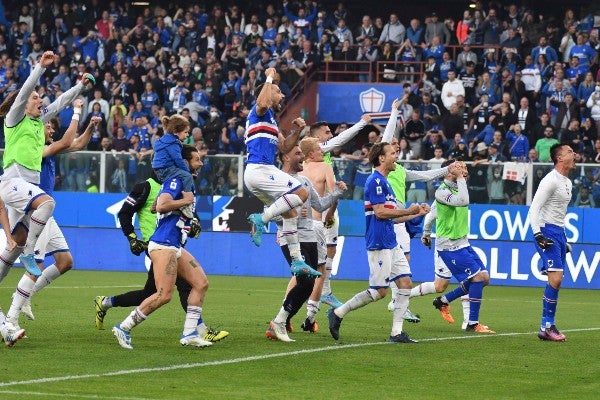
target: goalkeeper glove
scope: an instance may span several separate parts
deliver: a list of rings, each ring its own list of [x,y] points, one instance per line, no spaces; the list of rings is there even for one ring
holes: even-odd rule
[[[547,249],[548,248],[554,244],[553,240],[550,239],[545,237],[541,232],[539,232],[534,235],[534,237],[539,247],[543,249]]]
[[[190,221],[190,226],[189,237],[194,238],[198,238],[200,234],[201,230],[201,226],[200,221],[196,218],[195,217]]]
[[[421,242],[430,249],[432,244],[431,237],[428,235],[423,235],[421,238]]]
[[[134,254],[139,256],[140,254],[146,250],[147,250],[148,244],[145,242],[137,238],[136,234],[132,232],[127,236],[130,246],[130,251]]]
[[[328,219],[323,224],[326,229],[333,227],[336,221],[335,217],[332,217]]]

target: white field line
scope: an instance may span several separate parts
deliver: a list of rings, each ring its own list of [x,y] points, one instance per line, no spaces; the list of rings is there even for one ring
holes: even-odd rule
[[[9,387],[74,380],[79,380],[144,373],[159,372],[233,364],[256,361],[314,353],[363,347],[385,345],[403,346],[400,344],[394,344],[386,342],[370,342],[368,343],[358,343],[342,345],[337,345],[286,352],[229,359],[220,360],[198,363],[180,364],[162,367],[144,368],[124,370],[95,374],[68,375],[62,376],[16,381],[0,382],[0,387]],[[419,339],[420,343],[429,342],[437,342],[441,341],[475,339],[529,335],[533,335],[538,332],[514,332],[510,333],[503,333],[491,335],[470,335],[446,337]],[[575,332],[598,331],[600,327],[582,328],[578,329],[562,330],[562,332]]]
[[[51,393],[47,392],[27,391],[5,390],[0,390],[0,394],[23,395],[35,396],[39,396],[43,398],[52,397],[82,398],[89,399],[116,400],[152,400],[148,398],[132,397],[107,397],[104,395],[82,394]]]

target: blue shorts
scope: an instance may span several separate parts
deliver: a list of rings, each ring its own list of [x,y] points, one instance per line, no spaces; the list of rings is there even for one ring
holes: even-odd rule
[[[556,225],[549,224],[541,228],[541,232],[545,237],[554,241],[553,245],[546,249],[541,249],[535,240],[534,241],[536,249],[541,258],[541,269],[549,271],[563,271],[566,264],[566,244],[567,242],[564,228]]]
[[[478,272],[487,270],[485,266],[477,254],[470,245],[466,247],[452,251],[438,251],[438,254],[450,270],[453,276],[460,282],[470,278],[477,274]]]

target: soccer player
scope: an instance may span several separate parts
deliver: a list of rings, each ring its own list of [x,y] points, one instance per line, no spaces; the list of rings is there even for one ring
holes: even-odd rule
[[[178,275],[187,281],[191,286],[183,332],[180,339],[180,343],[185,346],[207,347],[213,343],[204,339],[198,330],[200,320],[202,316],[202,307],[208,286],[208,280],[202,268],[195,258],[183,247],[191,228],[192,219],[184,216],[180,209],[195,203],[195,196],[193,192],[182,192],[182,181],[178,178],[173,178],[163,184],[156,202],[156,210],[159,214],[157,218],[157,227],[148,244],[148,252],[153,264],[156,287],[156,292],[149,296],[124,319],[121,323],[114,326],[112,330],[120,346],[126,349],[132,349],[131,342],[130,330],[140,324],[153,312],[171,300],[174,285]],[[192,146],[185,145],[184,150],[184,159],[190,171],[198,170],[202,165],[199,152]]]
[[[330,279],[332,271],[333,260],[336,254],[337,246],[337,240],[339,232],[339,217],[337,211],[337,204],[334,204],[327,212],[314,214],[313,217],[317,217],[322,216],[321,221],[323,225],[325,233],[326,254],[324,275],[321,292],[320,302],[328,305],[334,308],[338,307],[342,304],[335,296],[332,292],[330,284]],[[366,114],[361,117],[359,122],[349,128],[342,131],[334,137],[327,123],[323,121],[317,122],[311,125],[309,131],[309,135],[318,139],[321,149],[324,154],[323,159],[326,164],[332,165],[331,155],[330,153],[335,147],[342,146],[352,139],[357,134],[371,121],[371,117]],[[328,186],[328,190],[332,190],[331,182]]]
[[[452,159],[444,162],[442,166],[454,165],[458,168],[449,169],[449,173],[435,193],[437,213],[437,237],[435,247],[441,259],[460,283],[457,288],[442,296],[434,299],[433,304],[448,322],[453,322],[453,317],[444,315],[449,313],[449,303],[458,298],[468,293],[470,305],[470,311],[469,320],[465,330],[469,332],[494,334],[494,332],[485,325],[479,323],[479,314],[484,286],[489,283],[489,276],[486,272],[485,266],[470,245],[467,237],[469,232],[468,215],[469,193],[465,178],[468,174],[464,162]]]
[[[329,328],[331,335],[336,341],[339,337],[339,331],[342,320],[348,312],[384,298],[391,282],[396,282],[399,288],[396,299],[391,334],[388,341],[393,342],[415,343],[403,330],[403,317],[408,307],[410,291],[412,284],[410,267],[397,241],[393,228],[394,221],[415,215],[425,215],[429,210],[429,206],[424,203],[420,205],[414,203],[407,209],[399,209],[393,190],[387,180],[388,173],[395,169],[397,156],[394,147],[387,143],[382,142],[374,144],[369,153],[369,160],[376,169],[368,178],[365,187],[366,245],[370,270],[369,289],[358,293],[348,301],[338,308],[328,310]]]
[[[36,260],[39,268],[43,271],[40,276],[36,276],[26,271],[17,285],[6,320],[16,329],[20,329],[18,321],[19,314],[23,312],[29,319],[34,319],[30,304],[31,296],[71,269],[73,265],[73,259],[64,235],[53,217],[50,217],[35,247]],[[100,117],[93,117],[82,135],[77,137],[79,118],[83,105],[83,101],[78,99],[73,102],[74,111],[73,117],[67,130],[59,141],[53,142],[54,129],[51,122],[44,124],[45,138],[45,143],[40,174],[40,182],[39,186],[48,196],[52,196],[54,191],[56,166],[55,155],[61,153],[75,152],[86,148],[94,130],[101,121]],[[20,210],[9,208],[11,224],[18,242],[22,243],[26,240],[28,221]],[[52,255],[55,262],[46,268],[42,268],[46,255]],[[16,229],[18,225],[22,229]]]
[[[0,106],[0,117],[4,117],[4,129],[6,141],[3,159],[4,172],[0,184],[0,192],[6,205],[26,213],[27,220],[31,222],[28,227],[27,239],[24,244],[20,244],[11,254],[4,250],[0,256],[2,270],[9,269],[22,251],[21,261],[29,273],[35,276],[42,275],[34,256],[35,245],[47,222],[54,212],[55,201],[39,187],[42,158],[45,143],[44,124],[75,98],[87,83],[96,83],[91,74],[85,74],[83,83],[72,88],[48,107],[44,109],[42,98],[35,90],[35,86],[43,74],[46,67],[52,64],[56,56],[50,51],[46,51],[19,91],[11,93]]]
[[[156,176],[153,172],[151,177],[135,184],[119,211],[118,216],[122,231],[128,240],[131,252],[138,256],[147,250],[148,241],[156,229],[157,219],[156,211],[153,206],[161,187]],[[95,311],[95,324],[98,329],[104,329],[104,319],[108,310],[113,307],[125,307],[138,306],[148,297],[156,292],[153,264],[151,264],[147,275],[147,279],[143,289],[128,292],[114,296],[98,296],[94,299]],[[224,339],[230,333],[223,330],[215,330],[208,328],[200,318],[198,322],[197,333],[207,341],[214,342]],[[187,300],[192,287],[184,279],[177,277],[175,284],[178,291],[181,305],[184,311],[187,311]],[[189,237],[195,238],[199,236],[200,230],[199,222],[195,219],[191,224]],[[135,232],[133,220],[136,213],[142,235],[142,241],[138,238]],[[189,157],[193,154],[188,150],[186,155]],[[182,150],[182,157],[186,154]]]
[[[446,290],[452,277],[452,273],[434,248],[434,282],[423,282],[411,289],[410,297],[423,296],[434,293],[441,293]],[[434,202],[429,213],[425,216],[423,230],[423,234],[420,240],[423,244],[431,249],[432,241],[431,236],[433,224],[438,217],[436,203]],[[468,324],[470,312],[469,296],[465,295],[461,297],[463,310],[463,320],[462,329],[465,330]],[[443,314],[444,319],[448,318],[446,322],[453,323],[454,319],[447,308],[448,312]],[[487,274],[487,271],[482,272]]]
[[[286,137],[281,134],[275,120],[275,111],[279,111],[284,97],[279,87],[273,81],[276,77],[276,69],[268,68],[265,72],[266,80],[247,118],[245,140],[248,152],[247,164],[244,174],[244,182],[247,188],[264,203],[267,207],[263,213],[251,214],[248,219],[250,223],[252,240],[255,245],[260,246],[264,225],[277,216],[281,215],[283,219],[283,234],[286,239],[292,260],[291,271],[293,275],[321,276],[321,273],[312,268],[302,260],[297,227],[298,216],[295,208],[302,205],[308,197],[308,192],[298,180],[281,171],[274,165],[277,149],[285,154],[291,150],[299,138],[300,130],[291,133]],[[301,118],[297,118],[292,123],[298,127],[302,128],[305,124]]]
[[[305,331],[315,332],[319,329],[315,319],[319,309],[319,304],[321,300],[335,308],[343,304],[332,294],[327,275],[331,275],[331,264],[332,260],[329,256],[329,248],[326,244],[326,230],[322,213],[326,211],[332,218],[337,206],[337,200],[327,209],[309,209],[313,220],[312,225],[317,238],[318,254],[318,271],[324,274],[315,280],[314,288],[307,302],[307,317],[300,327]],[[335,177],[332,166],[324,161],[324,155],[318,137],[305,137],[300,143],[300,148],[304,154],[305,163],[301,175],[310,181],[311,185],[319,196],[325,196],[327,192],[333,192],[336,187]],[[327,294],[322,296],[325,279],[327,282]],[[326,271],[328,261],[329,257],[329,271]],[[326,216],[325,221],[330,219]]]
[[[566,336],[559,331],[555,323],[555,316],[559,292],[566,264],[567,245],[564,224],[568,205],[572,197],[572,183],[568,175],[576,168],[575,161],[575,154],[570,146],[563,144],[554,144],[550,150],[550,156],[555,168],[545,176],[541,181],[530,206],[529,215],[532,230],[535,240],[535,247],[541,258],[541,270],[548,275],[548,282],[545,289],[542,301],[542,313],[541,326],[537,336],[542,340],[562,342],[566,340]]]
[[[299,238],[303,257],[307,263],[316,269],[319,265],[318,258],[324,256],[324,250],[318,250],[317,235],[313,226],[314,222],[311,213],[311,208],[322,212],[330,207],[342,195],[347,186],[342,182],[338,182],[332,192],[322,197],[318,193],[308,178],[297,174],[303,170],[303,161],[305,157],[301,147],[307,144],[311,146],[315,145],[322,156],[317,140],[313,138],[306,138],[301,141],[300,146],[293,147],[291,151],[282,156],[282,170],[301,181],[304,186],[309,190],[309,196],[306,202],[297,211],[299,216],[298,221]],[[266,332],[266,336],[271,339],[276,339],[287,342],[295,341],[287,336],[291,326],[290,320],[299,310],[304,303],[314,291],[315,277],[297,276],[292,278],[282,306],[278,314],[270,323],[270,327]],[[283,239],[279,242],[286,261],[291,262],[288,246]],[[277,221],[278,227],[281,233],[281,222]],[[318,328],[315,321],[314,328]]]
[[[405,169],[403,165],[396,161],[396,168],[390,172],[387,178],[394,192],[396,199],[401,207],[404,208],[406,201],[406,183],[416,181],[429,181],[447,176],[448,168],[442,168],[424,171]],[[402,101],[395,99],[392,105],[391,114],[383,134],[382,142],[390,143],[398,153],[399,149],[399,141],[395,136],[399,107],[407,101],[409,95],[404,95]],[[408,262],[410,263],[410,236],[407,231],[405,222],[394,224],[394,230],[396,234],[397,240]],[[395,284],[391,284],[392,295],[388,307],[388,311],[393,311],[397,288]],[[418,323],[421,320],[408,309],[403,318],[410,322]]]

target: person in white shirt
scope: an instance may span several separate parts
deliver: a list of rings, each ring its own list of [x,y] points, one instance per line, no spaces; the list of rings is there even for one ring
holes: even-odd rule
[[[542,340],[562,342],[566,340],[566,336],[557,329],[555,322],[555,316],[558,298],[558,294],[562,281],[566,264],[566,253],[570,251],[570,246],[567,242],[565,230],[565,220],[568,206],[572,196],[572,183],[568,176],[576,168],[574,151],[570,146],[557,143],[550,148],[550,155],[555,167],[541,181],[532,201],[529,212],[529,217],[534,238],[535,247],[541,259],[541,273],[548,275],[548,282],[544,292],[541,325],[538,337]]]
[[[451,105],[455,104],[457,96],[465,96],[465,90],[461,80],[456,79],[456,72],[453,70],[448,71],[448,72],[448,81],[443,85],[442,90],[442,101],[445,108],[449,110]]]

